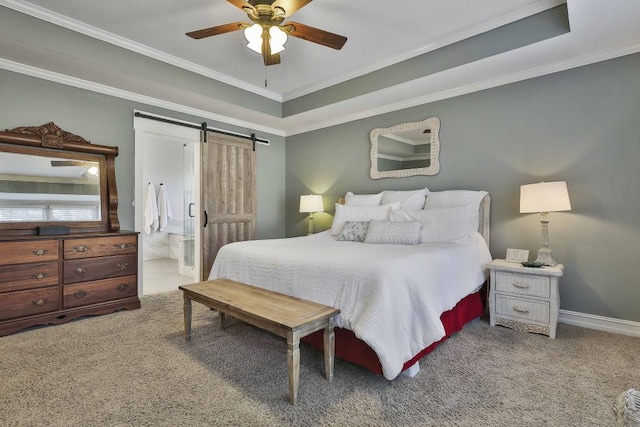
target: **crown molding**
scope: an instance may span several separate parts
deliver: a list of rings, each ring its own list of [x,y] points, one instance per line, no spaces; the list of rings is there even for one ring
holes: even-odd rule
[[[250,92],[279,102],[283,101],[282,96],[276,93],[199,65],[125,38],[98,28],[24,1],[14,0],[0,0],[0,5],[42,20],[117,46],[163,62]]]
[[[344,115],[325,121],[314,121],[313,125],[301,126],[295,129],[287,129],[287,136],[295,135],[370,117],[434,102],[509,84],[563,71],[640,52],[640,40],[589,53],[564,60],[497,77],[497,78],[484,80],[419,97],[409,99],[375,108],[358,111],[357,113]],[[403,85],[415,84],[415,81],[402,84]],[[375,96],[376,92],[363,96]],[[397,85],[391,90],[395,90],[402,85]],[[390,89],[383,89],[378,92],[383,92]]]
[[[272,118],[273,122],[283,124],[275,128],[216,114],[206,111],[88,81],[19,63],[0,58],[0,69],[3,69],[66,85],[179,112],[285,137],[304,133],[395,111],[459,96],[566,70],[640,52],[640,40],[629,43],[529,69],[489,79],[394,103],[386,103],[378,108],[361,109],[351,114],[341,114],[337,116],[331,114],[331,106],[303,113],[297,116],[314,115],[314,120],[298,125],[296,116],[284,118]],[[375,96],[382,96],[381,93],[392,88],[379,91],[360,97],[360,104],[375,104]],[[409,85],[418,83],[414,81],[402,85]],[[319,118],[322,116],[330,117],[326,119]]]
[[[363,66],[311,85],[283,94],[284,102],[324,89],[367,74],[426,53],[460,41],[489,31],[566,3],[566,0],[532,0],[529,4],[499,15],[487,20],[480,21],[465,27],[445,34],[427,43],[422,43],[407,51],[372,62]]]
[[[255,130],[279,136],[286,136],[283,130],[265,126],[217,114],[211,112],[156,98],[120,89],[43,69],[0,58],[0,69],[18,73],[69,86],[119,98],[187,114],[236,126]]]

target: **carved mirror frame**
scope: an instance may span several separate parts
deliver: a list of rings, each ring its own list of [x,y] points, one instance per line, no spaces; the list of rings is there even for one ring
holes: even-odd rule
[[[56,157],[66,156],[72,159],[85,159],[96,162],[100,165],[101,221],[69,222],[71,233],[84,232],[112,232],[121,230],[117,212],[118,204],[118,197],[115,176],[115,158],[118,154],[118,147],[93,144],[79,136],[63,130],[54,123],[50,122],[41,126],[21,127],[0,132],[0,152],[4,151],[43,156],[52,155]],[[17,222],[0,223],[0,235],[28,234],[37,234],[39,226],[48,225],[59,225],[59,222],[26,222]]]
[[[436,175],[440,168],[439,159],[440,143],[439,138],[440,120],[436,117],[430,117],[425,120],[417,122],[402,123],[388,128],[377,128],[372,130],[370,134],[371,146],[371,150],[370,154],[371,164],[370,175],[372,179],[388,178],[389,177],[398,178],[419,175]],[[378,150],[379,146],[378,139],[381,135],[395,134],[420,129],[424,129],[426,133],[430,133],[430,163],[428,167],[382,171],[378,171]]]

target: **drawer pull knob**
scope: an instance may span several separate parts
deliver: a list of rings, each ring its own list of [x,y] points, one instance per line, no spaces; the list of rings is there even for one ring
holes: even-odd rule
[[[121,270],[125,270],[128,266],[130,264],[126,263],[121,263],[117,264],[117,267]]]
[[[88,247],[84,245],[79,245],[74,247],[74,251],[82,253],[82,252],[86,252],[88,249]]]
[[[42,256],[48,253],[48,250],[40,249],[38,250],[34,250],[33,253],[36,256]]]
[[[34,279],[38,280],[42,280],[44,278],[48,277],[48,274],[46,273],[38,273],[38,274],[33,276]]]
[[[122,292],[123,291],[127,290],[129,286],[129,284],[121,284],[117,286],[117,290]]]
[[[513,310],[519,313],[529,313],[529,311],[526,307],[518,306],[517,305],[513,307]]]
[[[123,250],[127,248],[128,246],[128,244],[126,243],[121,243],[119,246],[120,249]]]
[[[81,291],[76,291],[73,295],[76,299],[80,299],[86,296],[87,294],[87,292],[83,290],[79,290]]]
[[[32,301],[33,305],[40,306],[41,306],[47,303],[49,301],[46,298],[45,299],[41,299],[35,300]]]
[[[527,289],[530,287],[529,284],[520,282],[514,282],[512,285],[517,288],[522,289]]]
[[[85,273],[86,271],[86,269],[81,267],[76,267],[74,271],[76,275],[81,275]]]

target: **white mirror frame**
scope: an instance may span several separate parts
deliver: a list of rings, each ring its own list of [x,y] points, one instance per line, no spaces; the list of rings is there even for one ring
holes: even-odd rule
[[[370,175],[372,179],[389,178],[387,177],[399,178],[420,175],[436,175],[440,170],[439,159],[440,144],[439,137],[440,120],[436,117],[431,117],[423,121],[398,124],[388,128],[377,128],[372,130],[370,134],[371,144],[371,153],[370,151],[371,164]],[[378,154],[378,137],[381,135],[403,132],[422,128],[427,128],[431,130],[430,137],[430,166],[423,168],[404,169],[388,171],[378,171],[378,164],[377,160]]]

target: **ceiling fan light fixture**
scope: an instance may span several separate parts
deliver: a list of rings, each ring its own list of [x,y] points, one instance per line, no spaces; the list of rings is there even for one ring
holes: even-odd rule
[[[272,26],[269,30],[270,39],[269,41],[271,50],[271,54],[276,54],[281,52],[285,50],[284,44],[286,43],[287,39],[287,35],[280,27],[276,26]]]
[[[263,30],[261,25],[256,23],[245,29],[244,32],[245,37],[248,42],[247,47],[260,55],[262,52],[262,36]]]

